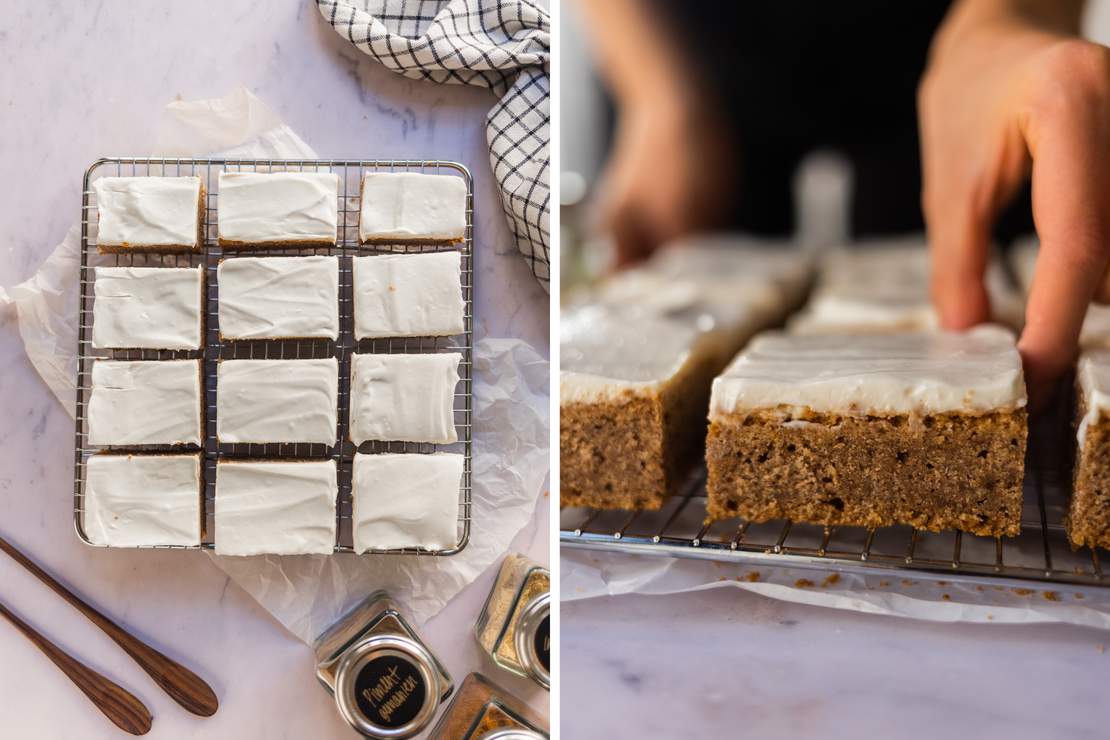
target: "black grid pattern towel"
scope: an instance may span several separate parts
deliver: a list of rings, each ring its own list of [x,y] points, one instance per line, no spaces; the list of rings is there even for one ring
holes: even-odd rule
[[[501,98],[488,114],[486,130],[492,168],[501,191],[504,208],[519,248],[545,290],[549,290],[549,231],[550,209],[549,170],[549,57],[550,19],[547,12],[528,0],[316,0],[321,13],[340,35],[392,70],[411,78],[488,87]]]

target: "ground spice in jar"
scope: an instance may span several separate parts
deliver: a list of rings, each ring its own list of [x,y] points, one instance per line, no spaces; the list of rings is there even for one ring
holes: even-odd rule
[[[483,648],[499,666],[512,672],[532,679],[545,688],[549,687],[549,666],[550,638],[549,623],[550,575],[547,569],[519,554],[509,554],[504,561],[475,628],[476,638]]]
[[[507,691],[480,674],[472,673],[465,679],[456,696],[430,735],[435,740],[478,740],[503,730],[515,730],[526,736],[545,738],[549,737],[546,723],[534,711]]]

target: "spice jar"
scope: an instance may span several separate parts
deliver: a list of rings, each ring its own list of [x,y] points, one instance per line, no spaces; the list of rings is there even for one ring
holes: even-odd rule
[[[543,687],[549,689],[550,623],[550,575],[547,569],[519,554],[510,553],[506,558],[475,626],[475,635],[483,648],[499,666],[517,674],[530,678]]]
[[[463,682],[456,696],[430,735],[434,740],[542,740],[549,737],[546,722],[523,702],[479,673],[471,673]]]
[[[327,690],[333,694],[341,714],[352,727],[365,736],[373,738],[410,738],[425,729],[431,722],[439,706],[454,691],[450,676],[407,622],[392,599],[383,590],[372,594],[340,619],[315,641],[314,646],[317,663],[317,677]]]

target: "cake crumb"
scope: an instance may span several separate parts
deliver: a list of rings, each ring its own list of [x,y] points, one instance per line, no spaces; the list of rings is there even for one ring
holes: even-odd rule
[[[1013,593],[1019,596],[1028,596],[1033,594],[1036,592],[1032,589],[1024,588],[1011,588]]]
[[[994,617],[993,614],[989,614],[989,612],[986,616],[986,619],[989,621],[993,621]]]
[[[949,584],[946,580],[939,580],[935,582],[938,586],[943,587]]]
[[[735,579],[738,581],[745,581],[754,583],[760,581],[762,575],[758,572],[749,572],[742,576],[739,576]]]
[[[912,580],[906,579],[902,579],[900,583],[904,586],[913,586],[917,585],[917,582]]]
[[[949,594],[945,593],[943,594],[942,595],[942,600],[949,601],[951,601],[951,597]]]
[[[878,584],[880,588],[885,588],[889,587],[890,583],[888,580],[884,579],[880,580]]]
[[[1100,642],[1097,646],[1097,651],[1101,654],[1105,653],[1105,645],[1101,643]]]
[[[814,582],[808,579],[802,578],[796,581],[794,585],[798,588],[809,588],[815,586]]]
[[[821,585],[823,587],[827,587],[831,585],[835,585],[840,579],[839,574],[834,572],[828,575],[823,581]]]
[[[983,586],[981,585],[976,585],[976,590],[980,592],[984,592],[985,590]]]
[[[1043,591],[1043,596],[1046,600],[1055,602],[1060,600],[1058,592],[1052,591]]]
[[[1080,592],[1076,592],[1073,596],[1075,600],[1081,600],[1085,598],[1084,594]]]

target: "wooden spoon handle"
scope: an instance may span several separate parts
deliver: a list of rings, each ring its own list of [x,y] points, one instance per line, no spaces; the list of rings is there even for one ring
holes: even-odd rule
[[[15,560],[92,621],[125,651],[167,694],[188,711],[200,716],[211,716],[218,710],[218,700],[212,688],[198,676],[177,662],[166,656],[132,635],[73,593],[4,539],[0,537],[0,549]]]
[[[103,714],[122,730],[134,735],[145,735],[152,727],[152,715],[140,700],[114,682],[75,659],[39,633],[0,603],[0,615],[4,616],[47,656],[93,703]]]

